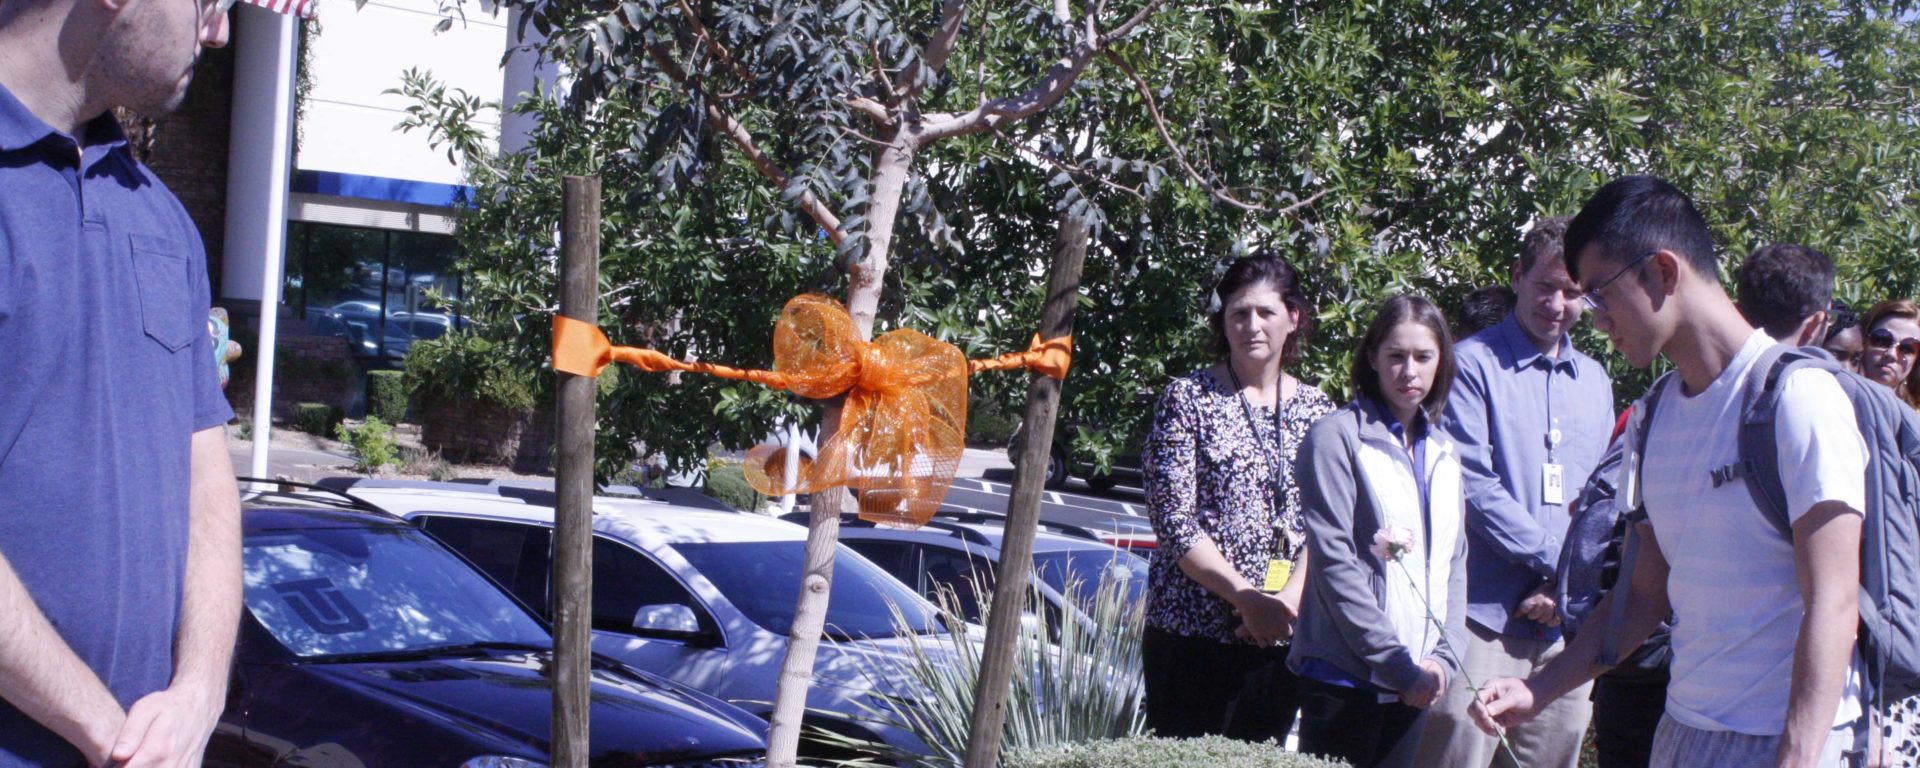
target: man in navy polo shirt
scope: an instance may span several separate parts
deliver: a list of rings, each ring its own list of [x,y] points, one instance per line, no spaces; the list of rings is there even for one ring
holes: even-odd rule
[[[240,601],[238,502],[223,427],[232,414],[219,391],[206,322],[210,293],[202,243],[179,202],[132,154],[110,110],[121,106],[146,115],[164,114],[180,102],[201,47],[225,44],[224,6],[200,0],[0,0],[0,700],[0,765],[197,766],[223,702]]]

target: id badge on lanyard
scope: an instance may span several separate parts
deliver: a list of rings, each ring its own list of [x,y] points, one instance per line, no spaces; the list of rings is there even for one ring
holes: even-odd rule
[[[1271,447],[1261,434],[1258,420],[1254,418],[1252,407],[1241,390],[1242,385],[1229,364],[1228,373],[1240,401],[1254,440],[1262,446],[1261,456],[1267,461],[1269,494],[1273,523],[1273,537],[1276,554],[1288,535],[1279,513],[1283,498],[1280,483],[1282,426],[1285,400],[1276,395],[1272,440]],[[1293,562],[1274,555],[1270,559],[1259,588],[1264,592],[1277,593],[1284,589],[1293,572]]]
[[[1563,505],[1567,503],[1565,486],[1564,469],[1557,461],[1557,448],[1561,440],[1561,432],[1555,425],[1546,435],[1548,450],[1548,462],[1542,465],[1541,482],[1542,503],[1552,505]]]

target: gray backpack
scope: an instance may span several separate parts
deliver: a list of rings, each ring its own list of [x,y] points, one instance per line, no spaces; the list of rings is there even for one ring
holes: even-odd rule
[[[1890,389],[1842,368],[1824,350],[1814,347],[1794,349],[1782,345],[1769,348],[1750,369],[1738,440],[1738,463],[1713,470],[1714,487],[1737,481],[1744,482],[1758,508],[1781,534],[1791,539],[1792,534],[1777,459],[1775,420],[1780,383],[1794,371],[1809,368],[1831,372],[1852,404],[1868,454],[1862,539],[1859,651],[1867,666],[1867,694],[1875,709],[1920,692],[1920,416]],[[1627,471],[1637,472],[1659,396],[1671,373],[1656,383],[1640,405],[1635,459]],[[1613,603],[1602,652],[1603,663],[1617,662],[1626,599]],[[1622,560],[1619,590],[1624,599],[1639,543],[1630,526]],[[1645,508],[1636,489],[1623,495],[1632,500],[1631,521],[1645,520]],[[1637,475],[1626,482],[1637,487]]]

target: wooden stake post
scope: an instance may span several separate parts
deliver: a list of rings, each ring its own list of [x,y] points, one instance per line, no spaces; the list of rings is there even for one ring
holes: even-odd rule
[[[557,505],[552,569],[554,632],[553,691],[551,749],[553,768],[585,768],[588,762],[591,619],[591,510],[594,488],[595,379],[560,372],[558,387]],[[599,240],[601,185],[597,177],[568,176],[564,178],[560,313],[570,318],[597,325]]]
[[[996,578],[980,672],[976,688],[965,762],[966,768],[992,768],[997,765],[1006,713],[1006,701],[1016,656],[1019,625],[1029,593],[1027,586],[1032,568],[1032,552],[1040,500],[1059,403],[1061,382],[1036,373],[1032,378],[1024,413],[1025,432],[1017,456]],[[1066,213],[1061,220],[1039,335],[1048,339],[1070,334],[1089,235],[1086,219]]]

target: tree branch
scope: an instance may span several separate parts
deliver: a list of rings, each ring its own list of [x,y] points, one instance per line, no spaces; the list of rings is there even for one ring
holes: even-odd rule
[[[713,35],[686,0],[675,0],[678,6],[697,36],[722,63],[730,68],[733,74],[743,82],[752,82],[752,78],[724,46]]]
[[[1081,166],[1068,163],[1028,147],[1009,136],[1002,130],[995,128],[992,133],[1019,152],[1024,153],[1068,175],[1070,181],[1079,187],[1078,178],[1089,178],[1104,186],[1134,196],[1145,203],[1147,196],[1136,188],[1126,186],[1110,180],[1101,175],[1087,170]],[[1082,189],[1082,197],[1089,197]]]
[[[1269,206],[1245,202],[1235,197],[1198,171],[1189,161],[1182,147],[1171,135],[1148,83],[1117,54],[1107,50],[1104,55],[1131,80],[1146,106],[1150,118],[1158,134],[1167,145],[1177,164],[1189,178],[1199,185],[1216,201],[1248,213],[1269,213],[1282,214],[1292,212],[1325,194],[1324,190],[1305,200],[1301,200],[1280,209],[1275,209]]]
[[[1056,104],[1096,56],[1102,53],[1107,45],[1129,34],[1163,5],[1166,0],[1150,0],[1141,10],[1110,32],[1101,33],[1096,30],[1091,15],[1087,20],[1087,31],[1069,54],[1053,64],[1037,83],[1022,93],[986,102],[967,112],[958,114],[946,113],[929,116],[925,128],[918,133],[917,141],[922,144],[940,139],[983,132],[1029,117]]]
[[[920,91],[920,70],[924,67],[937,75],[943,71],[953,51],[964,17],[966,0],[944,0],[938,27],[918,58],[901,73],[893,89],[896,102],[918,95]]]
[[[919,134],[921,143],[957,136],[985,132],[1011,122],[1016,122],[1046,109],[1060,100],[1099,50],[1082,42],[1070,54],[1054,64],[1032,88],[1019,94],[985,102],[972,110],[960,114],[945,113],[926,116],[926,126]]]
[[[857,96],[846,99],[846,105],[869,118],[876,123],[884,125],[892,123],[892,118],[885,106],[870,98],[862,96]]]
[[[1142,24],[1149,18],[1163,5],[1165,0],[1152,0],[1132,17],[1117,27],[1099,36],[1096,43],[1103,48],[1113,42],[1130,35],[1133,30]],[[1095,12],[1097,16],[1099,10],[1104,10],[1104,1]]]
[[[720,129],[753,165],[760,174],[784,191],[791,184],[791,177],[781,169],[760,149],[751,133],[717,103],[710,99],[705,102],[708,119]],[[795,201],[796,205],[824,230],[837,248],[847,238],[838,217],[810,191],[803,191]],[[671,80],[686,86],[692,78],[659,45],[645,47],[648,56]]]

